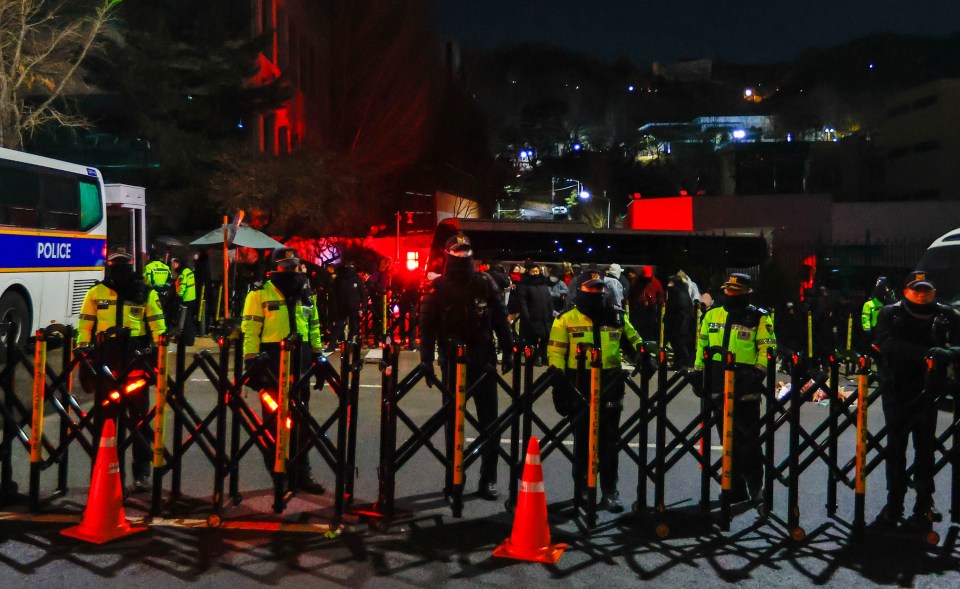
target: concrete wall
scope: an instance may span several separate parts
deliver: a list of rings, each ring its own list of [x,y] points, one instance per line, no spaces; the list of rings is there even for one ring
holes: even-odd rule
[[[950,230],[960,227],[960,202],[952,201],[918,201],[920,202],[852,203],[833,203],[831,215],[832,234],[834,243],[861,242],[865,240],[866,231],[870,231],[870,241],[875,242],[890,240],[901,240],[931,242],[937,237]]]

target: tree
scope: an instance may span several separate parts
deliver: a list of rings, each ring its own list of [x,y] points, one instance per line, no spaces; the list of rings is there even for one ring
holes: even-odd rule
[[[360,181],[342,166],[342,161],[337,158],[328,159],[310,147],[280,157],[256,153],[250,149],[227,150],[216,158],[217,171],[212,175],[209,192],[214,201],[224,210],[246,209],[253,213],[252,222],[271,234],[283,236],[281,241],[293,236],[317,236],[321,235],[350,236],[366,235],[378,217],[371,212],[377,210],[369,202],[353,197]]]
[[[21,150],[25,139],[46,125],[53,124],[69,127],[87,127],[89,122],[82,115],[68,112],[63,102],[64,97],[79,83],[77,74],[88,55],[99,48],[101,36],[120,0],[106,0],[89,12],[71,13],[62,5],[53,6],[45,0],[0,0],[0,146]]]
[[[209,0],[198,3],[191,0],[138,0],[124,3],[117,13],[117,28],[123,35],[111,39],[110,51],[90,62],[91,77],[109,98],[96,120],[99,131],[120,137],[141,139],[150,144],[151,154],[159,164],[155,169],[127,171],[109,170],[113,179],[147,186],[152,204],[164,207],[165,214],[151,217],[154,232],[183,231],[205,228],[218,217],[207,196],[219,155],[232,152],[234,143],[249,142],[255,116],[280,106],[292,93],[285,77],[262,85],[248,83],[257,72],[257,57],[267,39],[250,35],[250,3],[233,0]]]

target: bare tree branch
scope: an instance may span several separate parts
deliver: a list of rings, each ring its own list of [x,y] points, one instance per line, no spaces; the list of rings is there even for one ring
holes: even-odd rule
[[[91,16],[65,17],[61,5],[54,5],[48,0],[0,0],[0,146],[22,149],[24,139],[42,126],[53,125],[72,127],[83,127],[89,124],[83,117],[62,111],[57,105],[76,83],[77,74],[87,56],[99,47],[98,41],[120,0],[104,0]]]

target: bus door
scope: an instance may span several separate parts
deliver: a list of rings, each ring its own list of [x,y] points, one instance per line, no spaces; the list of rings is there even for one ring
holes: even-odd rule
[[[107,214],[107,242],[108,248],[117,245],[122,245],[126,247],[132,252],[136,252],[135,261],[138,274],[142,273],[148,255],[145,216],[145,189],[141,187],[119,184],[105,184],[105,195]]]

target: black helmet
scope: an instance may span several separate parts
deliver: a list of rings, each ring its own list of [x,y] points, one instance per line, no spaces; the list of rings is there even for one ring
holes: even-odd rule
[[[886,276],[880,276],[877,280],[873,292],[873,296],[879,299],[883,299],[885,294],[892,288],[889,278]]]

